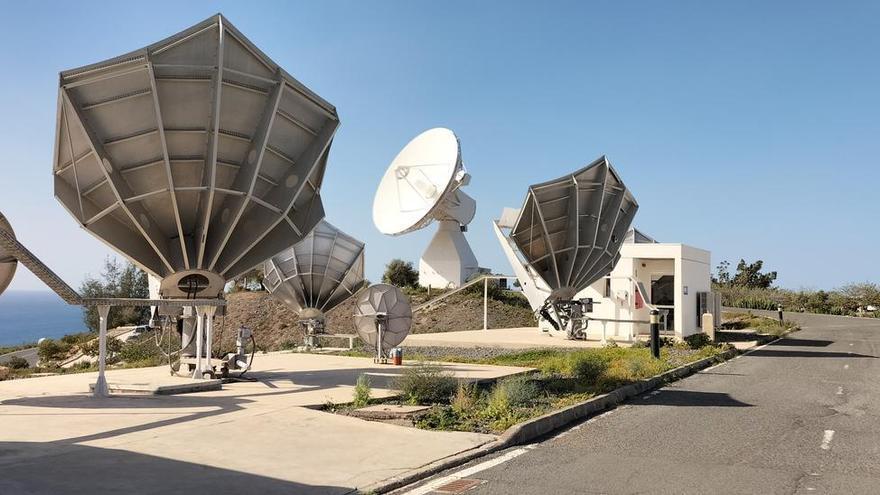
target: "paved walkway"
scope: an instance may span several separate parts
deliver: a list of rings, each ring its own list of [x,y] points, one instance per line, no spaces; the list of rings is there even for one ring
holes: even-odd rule
[[[602,347],[602,343],[597,340],[569,340],[561,336],[554,336],[535,327],[513,328],[430,333],[410,334],[402,344],[404,346],[436,346],[470,348],[475,347],[493,347],[498,348],[521,349],[549,347],[586,348]],[[618,341],[618,344],[623,346],[628,344]]]
[[[230,384],[220,391],[173,396],[114,397],[100,401],[82,393],[95,378],[93,373],[0,382],[0,494],[135,493],[297,493],[345,493],[491,441],[492,435],[428,431],[362,420],[318,411],[312,408],[328,401],[350,401],[356,376],[367,373],[374,385],[374,396],[388,395],[392,378],[403,368],[373,364],[371,359],[284,353],[258,355],[252,375],[258,382]],[[522,368],[469,365],[451,365],[446,369],[465,379],[491,378],[521,372]],[[168,376],[167,368],[110,371],[109,382],[146,382]]]

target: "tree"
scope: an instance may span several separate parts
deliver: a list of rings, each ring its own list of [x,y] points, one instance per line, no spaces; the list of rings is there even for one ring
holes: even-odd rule
[[[80,294],[86,298],[147,298],[149,294],[147,274],[129,262],[121,263],[114,258],[109,257],[105,259],[103,270],[99,279],[88,275],[80,287]],[[124,325],[137,324],[146,320],[149,315],[149,307],[114,307],[110,312],[108,320],[108,328],[113,328]],[[99,319],[97,308],[87,306],[84,310],[84,321],[88,328],[94,331],[98,329]]]
[[[731,277],[729,271],[730,262],[724,260],[719,263],[716,268],[716,274],[711,276],[711,282],[714,284],[724,286],[730,285],[731,281]]]
[[[764,261],[758,260],[753,263],[747,263],[742,258],[737,266],[736,272],[730,283],[731,285],[750,288],[770,288],[777,277],[777,271],[765,273],[761,273]]]
[[[382,278],[382,282],[400,287],[417,287],[419,278],[418,273],[413,267],[412,262],[404,261],[400,259],[393,259],[387,265]]]

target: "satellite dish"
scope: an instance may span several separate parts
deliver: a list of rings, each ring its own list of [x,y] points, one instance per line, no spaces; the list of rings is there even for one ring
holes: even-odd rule
[[[374,284],[360,294],[356,304],[355,322],[357,333],[368,348],[376,349],[376,361],[384,361],[388,355],[388,351],[402,343],[410,331],[412,322],[412,310],[408,297],[396,286],[385,284]]]
[[[473,218],[476,210],[475,201],[459,189],[469,183],[470,177],[462,163],[459,140],[451,129],[435,128],[424,132],[413,139],[400,151],[386,171],[378,187],[373,204],[373,220],[379,231],[387,235],[397,236],[421,229],[436,220],[439,224],[438,230],[419,262],[419,282],[422,286],[445,287],[458,287],[479,269],[477,261],[462,232]]]
[[[17,267],[17,259],[7,252],[0,246],[0,295],[7,289],[13,278]],[[14,236],[14,232],[10,224],[4,215],[0,212],[0,228]]]
[[[53,171],[56,197],[81,226],[160,280],[161,297],[209,298],[222,296],[224,284],[306,236],[325,215],[319,193],[331,141],[339,122],[335,108],[300,83],[258,49],[220,14],[173,36],[139,50],[109,60],[61,73]]]
[[[581,310],[574,299],[576,294],[611,272],[619,259],[619,251],[639,205],[604,155],[589,165],[571,174],[546,182],[530,186],[523,206],[512,224],[496,226],[510,226],[509,238],[524,260],[527,270],[517,270],[519,277],[532,278],[524,285],[545,291],[545,302],[539,310],[543,317],[559,328],[566,327],[571,331],[572,312],[577,313]],[[513,265],[517,258],[507,255]]]
[[[298,313],[301,322],[307,329],[307,345],[314,346],[314,335],[324,332],[324,314],[350,297],[364,285],[364,244],[343,232],[326,221],[322,221],[310,234],[296,244],[267,260],[264,264],[264,284],[270,293]]]

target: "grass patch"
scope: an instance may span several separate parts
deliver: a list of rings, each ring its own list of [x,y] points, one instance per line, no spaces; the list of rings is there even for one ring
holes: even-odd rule
[[[632,348],[610,347],[598,349],[540,349],[515,352],[478,360],[448,356],[449,361],[529,367],[538,369],[536,373],[504,379],[491,387],[482,389],[473,385],[459,384],[452,391],[436,395],[429,401],[417,402],[434,405],[427,413],[413,420],[415,426],[420,428],[498,433],[515,424],[582,401],[630,383],[652,377],[682,365],[722,353],[726,348],[709,344],[696,349],[685,343],[662,347],[660,359],[653,359],[648,348]]]
[[[781,322],[777,319],[755,315],[750,312],[723,313],[722,328],[735,330],[750,329],[754,330],[758,334],[774,336],[778,337],[790,332],[799,330],[799,326],[793,322],[785,319]]]

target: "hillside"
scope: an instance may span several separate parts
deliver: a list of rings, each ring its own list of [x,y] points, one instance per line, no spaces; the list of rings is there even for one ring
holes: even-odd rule
[[[224,349],[233,349],[236,330],[241,324],[254,330],[258,346],[266,350],[276,350],[300,343],[303,339],[303,333],[297,321],[297,314],[266,292],[240,292],[227,294],[227,315],[218,319],[214,332]],[[482,294],[465,292],[453,295],[430,308],[419,312],[414,317],[413,333],[421,333],[482,329],[483,305]],[[508,293],[503,298],[489,300],[489,323],[492,328],[534,326],[535,322],[531,310],[521,296]],[[350,298],[327,314],[327,328],[329,333],[354,334],[354,298]],[[428,298],[425,294],[417,293],[411,296],[414,307]]]

